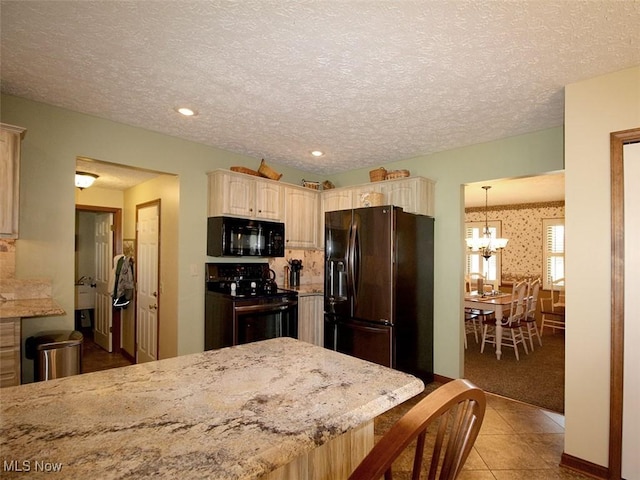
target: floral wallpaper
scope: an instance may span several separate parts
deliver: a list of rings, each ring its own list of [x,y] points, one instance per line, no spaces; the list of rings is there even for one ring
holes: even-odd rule
[[[564,200],[556,202],[535,203],[489,207],[487,211],[487,217],[489,221],[500,221],[502,228],[501,237],[510,240],[502,253],[502,283],[509,283],[531,277],[542,277],[543,269],[543,241],[542,220],[550,218],[564,218],[565,212]],[[478,207],[465,209],[465,222],[485,221],[485,207]]]

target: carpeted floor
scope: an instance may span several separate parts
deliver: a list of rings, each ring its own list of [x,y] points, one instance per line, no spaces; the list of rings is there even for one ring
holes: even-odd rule
[[[488,344],[483,354],[480,353],[480,343],[476,344],[472,334],[468,335],[468,348],[465,352],[465,371],[464,376],[486,391],[560,413],[564,413],[564,332],[552,334],[545,331],[542,341],[543,345],[534,342],[535,351],[526,356],[520,344],[520,360],[516,361],[513,348],[503,348],[502,359],[497,361],[494,348]]]

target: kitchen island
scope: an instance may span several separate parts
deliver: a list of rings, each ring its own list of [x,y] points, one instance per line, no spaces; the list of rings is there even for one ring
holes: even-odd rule
[[[345,478],[373,445],[373,418],[421,392],[425,386],[415,377],[300,341],[285,337],[126,367],[3,389],[0,416],[0,458],[3,479],[22,475],[26,468],[36,474],[38,468],[60,471],[56,473],[38,472],[50,478],[213,478],[218,479]]]

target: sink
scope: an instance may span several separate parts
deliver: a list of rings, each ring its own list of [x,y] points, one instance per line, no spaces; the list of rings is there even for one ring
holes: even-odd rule
[[[75,310],[93,309],[95,306],[95,296],[96,290],[91,285],[79,284],[75,284]]]

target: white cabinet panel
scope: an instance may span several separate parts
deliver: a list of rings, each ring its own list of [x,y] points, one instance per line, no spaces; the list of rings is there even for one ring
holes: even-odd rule
[[[6,124],[0,124],[0,237],[9,238],[18,238],[19,200],[19,182],[21,141],[25,134],[26,130]]]
[[[317,191],[308,189],[303,187],[287,186],[284,188],[285,200],[285,228],[286,248],[319,248],[320,238],[319,230],[320,204],[320,196]]]
[[[322,347],[324,343],[324,315],[323,311],[324,305],[324,297],[320,295],[314,295],[310,296],[300,296],[298,306],[298,338],[303,341],[314,344]]]
[[[282,221],[282,186],[274,181],[263,179],[240,173],[222,170],[209,173],[209,197],[208,216],[216,216],[227,215],[248,218],[255,218],[276,221]]]
[[[329,190],[322,192],[322,198],[323,212],[364,207],[363,195],[370,192],[383,193],[382,204],[388,204],[402,207],[405,212],[434,216],[435,212],[434,204],[435,182],[426,178],[417,176],[377,182]]]

